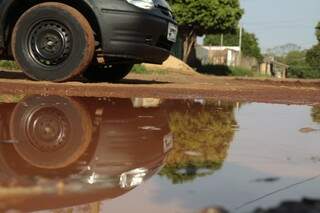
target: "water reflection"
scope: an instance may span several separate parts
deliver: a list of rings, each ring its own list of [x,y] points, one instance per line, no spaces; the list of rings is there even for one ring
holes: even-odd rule
[[[174,148],[166,161],[166,165],[159,175],[169,178],[174,184],[182,183],[194,180],[198,177],[202,177],[213,174],[217,170],[221,168],[225,159],[226,159],[229,147],[234,135],[235,129],[237,126],[234,113],[234,104],[226,103],[222,105],[216,102],[211,101],[207,101],[200,106],[197,102],[193,102],[181,102],[175,105],[175,110],[171,111],[169,122],[170,128],[175,137]]]
[[[319,123],[320,125],[320,106],[314,106],[312,109],[311,114],[313,121],[314,122]]]
[[[141,184],[159,171],[163,165],[165,157],[172,147],[172,137],[168,124],[166,111],[159,107],[160,102],[156,99],[114,99],[74,98],[55,96],[28,96],[16,103],[0,104],[1,120],[0,125],[1,129],[0,162],[1,173],[0,178],[0,198],[3,202],[0,209],[19,209],[25,211],[38,209],[55,208],[91,202],[109,198],[113,198],[124,194]]]
[[[215,101],[199,99],[191,100],[163,100],[151,98],[135,98],[129,99],[46,96],[8,97],[4,102],[0,96],[0,212],[12,209],[27,211],[69,207],[61,212],[199,212],[210,212],[213,206],[221,206],[231,212],[252,212],[259,207],[267,209],[287,200],[300,200],[306,197],[319,197],[319,134],[318,111],[318,107],[257,104],[220,103]]]

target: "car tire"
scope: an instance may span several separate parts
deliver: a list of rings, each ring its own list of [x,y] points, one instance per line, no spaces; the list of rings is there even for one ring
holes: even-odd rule
[[[16,105],[12,113],[9,126],[11,138],[16,142],[13,146],[18,155],[26,162],[36,168],[47,169],[60,169],[65,168],[77,162],[86,152],[91,142],[93,134],[93,123],[90,115],[86,108],[79,102],[71,98],[56,96],[36,96],[26,98]]]
[[[133,66],[133,64],[125,64],[105,65],[100,64],[98,65],[91,65],[91,66],[83,75],[86,79],[92,82],[109,82],[114,83],[118,82],[126,76],[128,75],[131,70]]]
[[[27,10],[18,20],[13,30],[12,37],[12,50],[14,58],[24,73],[33,80],[43,80],[59,82],[68,80],[82,73],[92,62],[95,50],[95,41],[93,31],[89,23],[83,15],[75,9],[65,4],[53,2],[41,3]]]

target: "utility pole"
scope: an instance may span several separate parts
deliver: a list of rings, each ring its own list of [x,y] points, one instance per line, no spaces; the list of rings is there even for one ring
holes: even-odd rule
[[[239,66],[241,64],[242,52],[242,40],[243,28],[241,24],[240,23],[239,29],[240,27],[239,32]]]
[[[241,24],[240,26],[239,29],[240,27],[239,34],[239,45],[240,51],[241,53],[242,44],[242,40],[243,28]]]
[[[221,37],[220,46],[224,46],[224,34],[221,34]]]

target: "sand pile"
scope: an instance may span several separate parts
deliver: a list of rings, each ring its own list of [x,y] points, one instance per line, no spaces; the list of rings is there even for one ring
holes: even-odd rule
[[[161,69],[170,71],[177,72],[184,74],[191,75],[199,75],[198,73],[185,63],[179,59],[173,56],[171,56],[161,65],[150,64],[144,63],[143,65],[148,69]]]

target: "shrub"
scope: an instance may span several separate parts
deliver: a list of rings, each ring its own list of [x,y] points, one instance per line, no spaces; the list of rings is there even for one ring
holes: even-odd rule
[[[135,65],[134,66],[131,71],[131,72],[141,74],[143,74],[147,72],[147,69],[145,68],[146,67],[140,64],[137,64]]]
[[[235,68],[231,68],[231,75],[234,76],[243,76],[252,77],[254,76],[254,72],[251,70],[245,68],[237,67],[233,67]]]
[[[225,65],[203,65],[205,66],[201,66],[198,70],[198,72],[206,74],[210,74],[220,76],[250,76],[250,77],[254,76],[254,71],[245,68],[237,67],[229,67]]]
[[[208,74],[220,76],[226,76],[230,75],[232,71],[231,70],[228,66],[222,65],[214,65],[206,64],[208,65],[204,65],[198,68],[198,72],[205,74]]]
[[[296,78],[311,79],[315,79],[320,78],[320,69],[313,68],[307,65],[302,66],[298,65],[296,66],[290,66],[288,70],[288,77],[291,78]]]
[[[139,64],[135,64],[131,71],[132,72],[138,74],[158,74],[162,75],[170,73],[167,71],[169,70],[161,69],[148,69],[143,65]]]

